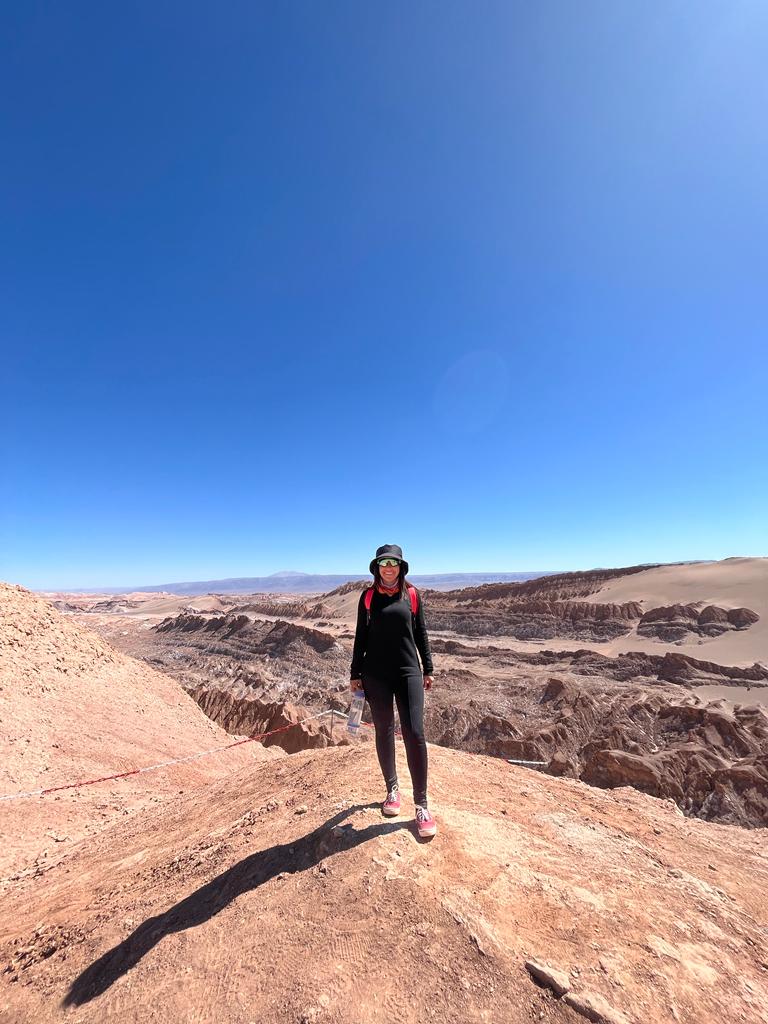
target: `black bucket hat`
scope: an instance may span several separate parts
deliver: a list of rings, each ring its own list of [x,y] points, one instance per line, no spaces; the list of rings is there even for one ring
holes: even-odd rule
[[[400,562],[402,576],[407,575],[409,568],[408,562],[404,560],[401,547],[397,545],[388,544],[380,547],[376,550],[376,554],[369,567],[369,571],[374,575],[376,562],[381,558],[395,558]]]

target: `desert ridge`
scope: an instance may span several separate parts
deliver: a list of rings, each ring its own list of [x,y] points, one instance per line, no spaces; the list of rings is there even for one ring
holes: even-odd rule
[[[233,742],[231,737],[204,715],[195,702],[169,677],[115,650],[91,630],[56,611],[47,600],[21,587],[0,582],[0,718],[3,724],[0,759],[0,795],[51,787],[128,771],[134,768],[183,757]],[[256,742],[201,759],[121,780],[67,791],[47,797],[0,802],[0,827],[6,840],[0,849],[0,880],[20,871],[42,871],[83,836],[136,809],[187,788],[230,774],[235,769],[276,755]]]

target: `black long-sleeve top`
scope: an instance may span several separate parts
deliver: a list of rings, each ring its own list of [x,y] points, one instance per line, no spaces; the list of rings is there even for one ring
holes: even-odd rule
[[[358,605],[356,630],[350,676],[352,680],[361,678],[363,672],[400,678],[413,672],[420,672],[419,654],[424,675],[433,674],[433,663],[426,628],[422,597],[419,593],[417,614],[412,615],[409,597],[388,596],[375,589],[371,601],[369,624],[365,604],[365,590],[361,593]]]

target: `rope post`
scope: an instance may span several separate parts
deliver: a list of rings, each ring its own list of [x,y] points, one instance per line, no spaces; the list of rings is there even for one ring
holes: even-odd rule
[[[330,738],[332,743],[334,736],[335,711],[336,709],[332,709],[331,712]]]

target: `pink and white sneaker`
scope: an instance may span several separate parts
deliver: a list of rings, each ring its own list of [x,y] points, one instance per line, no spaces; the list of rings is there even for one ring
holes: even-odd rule
[[[393,789],[388,792],[387,797],[382,806],[382,813],[386,816],[393,817],[399,815],[401,808],[401,801],[400,794],[398,789]]]
[[[426,806],[416,805],[415,817],[418,833],[421,838],[425,838],[435,836],[437,829],[437,825],[434,817]]]

